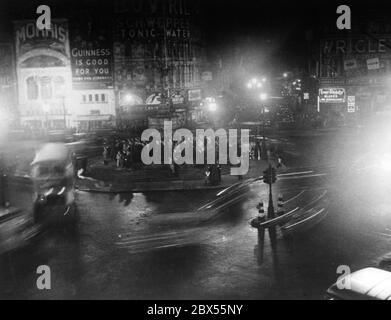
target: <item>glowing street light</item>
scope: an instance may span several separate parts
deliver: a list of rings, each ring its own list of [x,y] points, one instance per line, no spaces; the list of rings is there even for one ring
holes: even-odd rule
[[[256,89],[262,88],[263,84],[262,82],[266,82],[266,78],[263,78],[260,82],[257,78],[253,78],[246,84],[248,85],[246,85],[248,89],[254,89],[258,88]]]
[[[50,109],[50,105],[46,102],[44,102],[42,108],[45,114],[49,113]]]
[[[217,109],[217,103],[215,102],[212,102],[208,103],[208,108],[211,112],[215,112]]]
[[[216,111],[218,107],[216,101],[217,100],[213,97],[206,97],[205,100],[205,105],[207,109],[211,112],[215,112]]]
[[[132,94],[126,94],[125,97],[125,102],[129,104],[132,104],[134,102],[134,98]]]
[[[261,93],[260,96],[260,100],[263,101],[267,100],[268,96],[266,93]]]
[[[287,78],[288,77],[288,73],[286,72],[284,72],[283,75],[284,78]]]
[[[9,123],[10,121],[10,117],[7,111],[4,109],[0,107],[0,143],[3,142],[3,137],[5,142],[5,137],[8,130]]]

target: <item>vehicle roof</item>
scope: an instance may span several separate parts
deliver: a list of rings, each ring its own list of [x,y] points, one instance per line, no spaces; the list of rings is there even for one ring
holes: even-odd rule
[[[381,269],[373,268],[365,268],[345,276],[341,280],[345,278],[350,276],[350,289],[338,289],[337,282],[328,289],[328,293],[346,299],[350,297],[353,298],[358,296],[365,297],[368,299],[391,300],[391,272],[386,271]]]
[[[35,158],[31,164],[32,165],[43,162],[58,161],[64,161],[68,159],[69,155],[69,151],[65,144],[61,143],[48,143],[44,145],[36,152]]]

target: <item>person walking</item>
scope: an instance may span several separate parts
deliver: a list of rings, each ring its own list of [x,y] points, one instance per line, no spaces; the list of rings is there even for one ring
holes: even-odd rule
[[[122,152],[120,151],[118,151],[116,157],[117,164],[117,168],[121,168],[122,162]]]
[[[258,139],[257,139],[255,143],[254,150],[254,159],[256,160],[260,160],[260,148],[261,150],[260,145]]]
[[[109,156],[109,151],[107,146],[104,146],[103,157],[103,161],[105,166],[109,165],[108,164]]]

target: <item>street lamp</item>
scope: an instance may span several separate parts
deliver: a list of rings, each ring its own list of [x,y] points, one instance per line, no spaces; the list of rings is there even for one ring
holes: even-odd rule
[[[261,150],[262,151],[261,158],[264,159],[267,157],[266,146],[266,132],[265,113],[265,105],[262,103],[268,99],[268,97],[267,93],[261,93],[259,97],[261,101],[262,113],[262,136],[263,134]]]
[[[48,116],[50,109],[50,105],[46,102],[44,102],[42,108],[45,114],[45,125],[47,130],[49,127],[49,123]]]
[[[6,136],[8,132],[9,124],[10,126],[11,118],[9,112],[4,108],[0,107],[0,149],[1,147],[1,143],[6,141]]]
[[[247,88],[250,89],[258,89],[262,88],[263,85],[262,82],[266,82],[266,78],[264,78],[260,81],[256,78],[252,78],[247,84]]]
[[[284,78],[287,78],[288,77],[288,73],[286,72],[284,72],[283,75]]]
[[[267,100],[268,96],[267,93],[261,93],[260,96],[260,100],[263,101]]]
[[[216,102],[211,102],[208,104],[208,108],[211,112],[215,112],[217,110],[217,106]]]
[[[132,94],[126,94],[124,99],[127,104],[133,104],[134,102],[134,98]]]
[[[9,114],[7,113],[5,109],[0,107],[0,211],[2,207],[7,207],[9,203],[8,204],[7,189],[7,180],[5,169],[5,161],[3,153],[4,148],[2,144],[5,143],[8,130],[8,127],[10,120]]]

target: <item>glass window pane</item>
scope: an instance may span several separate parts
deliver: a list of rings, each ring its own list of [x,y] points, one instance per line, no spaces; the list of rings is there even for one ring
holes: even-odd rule
[[[42,77],[41,80],[41,95],[42,99],[51,99],[52,97],[52,89],[51,78],[49,77]]]
[[[27,87],[27,99],[30,100],[37,100],[38,98],[38,86],[37,81],[33,78],[35,77],[30,77],[26,79]]]

